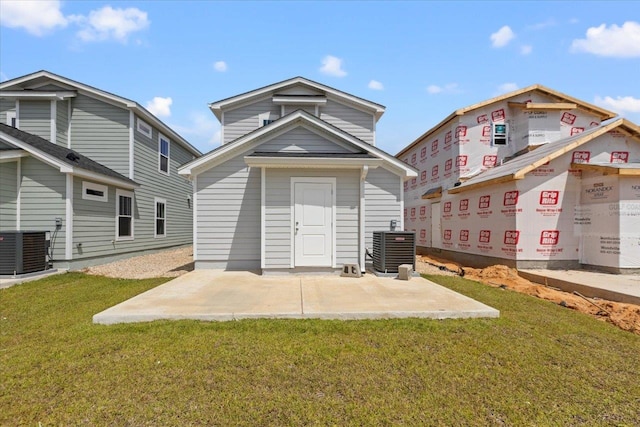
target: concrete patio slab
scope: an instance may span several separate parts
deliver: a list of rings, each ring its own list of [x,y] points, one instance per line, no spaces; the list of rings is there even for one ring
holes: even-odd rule
[[[262,276],[249,272],[228,272],[217,270],[195,270],[97,314],[93,318],[94,323],[105,324],[125,323],[169,319],[188,319],[214,321],[225,321],[252,318],[275,318],[368,319],[417,317],[441,319],[445,318],[498,317],[499,311],[422,278],[417,278],[407,281],[376,277],[368,274],[361,278],[344,278],[330,275],[316,276]]]

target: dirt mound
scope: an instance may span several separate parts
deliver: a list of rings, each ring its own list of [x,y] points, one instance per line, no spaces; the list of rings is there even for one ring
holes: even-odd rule
[[[464,278],[477,281],[491,286],[504,288],[551,301],[562,306],[590,315],[600,320],[609,322],[620,328],[640,335],[640,305],[622,303],[600,299],[588,298],[576,293],[570,293],[532,282],[519,276],[517,270],[503,265],[495,265],[482,269],[476,269],[462,266],[456,263],[429,256],[418,256],[418,271],[422,273],[419,268],[420,264],[432,266],[431,270],[425,274],[440,274],[440,267],[444,267],[448,271],[459,272],[464,271]]]

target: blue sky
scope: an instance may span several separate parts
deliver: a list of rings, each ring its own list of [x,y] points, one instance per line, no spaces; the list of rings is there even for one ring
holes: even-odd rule
[[[640,124],[640,2],[396,2],[228,2],[52,1],[0,1],[0,80],[6,80],[44,69],[134,100],[150,109],[204,153],[219,145],[219,123],[207,107],[208,103],[299,75],[387,106],[387,111],[377,125],[377,146],[394,154],[455,110],[514,89],[537,83],[612,110]]]

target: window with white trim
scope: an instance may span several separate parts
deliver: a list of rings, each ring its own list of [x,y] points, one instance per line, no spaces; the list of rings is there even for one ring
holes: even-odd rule
[[[14,111],[7,111],[6,114],[6,124],[12,127],[17,127],[17,119],[16,112]]]
[[[105,185],[90,182],[86,181],[83,181],[82,186],[82,199],[95,201],[108,202],[108,187]]]
[[[270,112],[266,112],[264,113],[260,113],[258,117],[258,127],[266,126],[267,125],[273,122],[279,118],[278,116]]]
[[[149,138],[152,138],[152,129],[150,125],[138,118],[137,121],[137,129],[140,133]]]
[[[170,140],[161,134],[159,134],[158,140],[159,162],[159,171],[169,174],[169,169],[170,147]]]
[[[120,190],[116,190],[116,240],[132,240],[134,237],[134,219],[133,215],[134,211],[133,198],[133,193],[131,192]]]
[[[155,198],[155,230],[154,237],[166,237],[166,200],[158,198]]]

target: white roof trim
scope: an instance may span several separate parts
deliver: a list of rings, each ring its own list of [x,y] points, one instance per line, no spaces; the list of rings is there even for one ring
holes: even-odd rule
[[[77,95],[75,91],[33,91],[35,92],[27,91],[0,91],[0,98],[9,99],[42,99],[59,100],[63,100],[74,97]]]
[[[279,105],[324,105],[327,101],[326,97],[307,96],[303,95],[291,96],[280,96],[274,95],[272,99],[274,104]]]
[[[215,102],[209,104],[209,107],[219,120],[221,117],[221,111],[232,105],[239,104],[246,101],[292,85],[299,84],[305,85],[312,88],[323,91],[336,97],[350,102],[373,112],[377,120],[384,113],[385,107],[380,105],[335,89],[325,85],[300,77],[296,77],[277,83],[273,84],[251,91]]]
[[[42,78],[47,78],[51,80],[76,89],[92,97],[102,99],[115,105],[132,110],[137,114],[152,123],[164,133],[170,135],[170,137],[194,155],[201,155],[201,152],[194,147],[187,141],[148,111],[136,102],[70,79],[63,77],[47,71],[39,71],[34,73],[0,83],[0,90],[22,84],[31,80]]]
[[[29,156],[29,154],[25,151],[21,149],[18,149],[14,150],[0,150],[0,163],[4,162],[15,161],[16,159]]]
[[[188,163],[178,169],[178,173],[182,175],[196,175],[212,166],[206,167],[210,164],[214,163],[215,159],[235,151],[241,151],[243,146],[248,143],[256,140],[266,135],[276,132],[286,126],[298,121],[312,125],[331,135],[347,142],[361,149],[382,159],[389,164],[395,169],[401,171],[402,175],[406,177],[418,177],[417,170],[385,152],[339,129],[334,127],[301,109],[276,121],[271,124],[260,128]]]
[[[247,165],[251,167],[286,168],[314,168],[337,169],[345,169],[349,168],[356,169],[360,169],[364,166],[368,166],[372,168],[376,168],[382,164],[383,160],[379,158],[374,159],[370,158],[363,158],[357,159],[333,157],[328,157],[320,158],[316,157],[312,158],[305,158],[297,157],[293,158],[283,157],[257,157],[245,156],[244,158]],[[295,162],[290,161],[295,159]]]

